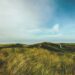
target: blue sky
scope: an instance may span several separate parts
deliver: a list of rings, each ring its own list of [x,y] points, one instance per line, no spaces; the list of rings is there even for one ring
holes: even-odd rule
[[[75,42],[75,0],[0,0],[0,43],[33,43],[46,41],[51,42]]]

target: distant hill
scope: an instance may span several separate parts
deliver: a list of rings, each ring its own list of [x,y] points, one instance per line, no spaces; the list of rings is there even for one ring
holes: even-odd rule
[[[75,52],[75,44],[63,43],[55,43],[45,42],[41,42],[43,43],[39,43],[27,46],[30,48],[41,48],[46,49],[51,51],[62,52]]]
[[[24,44],[18,44],[20,43],[14,44],[8,44],[2,45],[1,44],[0,49],[7,48],[24,48],[22,47],[27,48],[38,48],[36,49],[41,48],[46,49],[50,51],[61,52],[75,52],[75,44],[74,43],[70,44],[72,43],[57,43],[45,42],[41,42],[43,43],[38,43],[30,45]]]

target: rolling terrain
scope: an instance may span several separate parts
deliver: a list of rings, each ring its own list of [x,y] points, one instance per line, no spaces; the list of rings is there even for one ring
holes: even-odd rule
[[[30,45],[22,44],[8,44],[0,45],[0,75],[75,75],[75,44],[67,43],[58,43],[42,42],[44,43],[39,43]]]

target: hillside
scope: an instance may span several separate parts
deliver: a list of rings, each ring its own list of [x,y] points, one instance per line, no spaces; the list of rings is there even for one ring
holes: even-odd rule
[[[29,48],[41,48],[46,49],[50,51],[59,52],[75,52],[75,44],[71,43],[73,44],[70,43],[66,44],[68,43],[63,44],[65,43],[54,43],[46,42],[42,42],[44,43],[32,44],[34,45],[29,45]]]
[[[44,43],[39,43],[30,45],[22,44],[11,44],[1,45],[0,48],[0,75],[75,75],[75,44],[69,44],[65,43],[67,44],[62,43],[60,44],[58,43],[54,44],[56,43],[42,42]]]

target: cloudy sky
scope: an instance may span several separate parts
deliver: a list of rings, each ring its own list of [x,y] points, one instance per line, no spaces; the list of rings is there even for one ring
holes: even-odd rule
[[[75,42],[75,0],[0,0],[0,43],[32,43],[45,41],[52,42]]]

